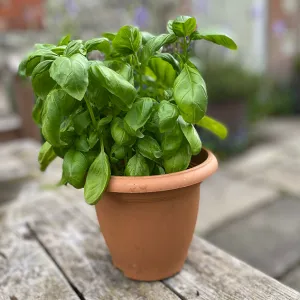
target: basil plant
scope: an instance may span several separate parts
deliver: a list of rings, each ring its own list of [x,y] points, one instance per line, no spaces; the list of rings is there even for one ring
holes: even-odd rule
[[[132,26],[123,26],[117,33],[105,33],[100,37],[85,41],[71,39],[69,35],[62,38],[57,45],[51,44],[36,44],[35,49],[19,65],[19,75],[30,77],[36,98],[36,102],[33,111],[33,118],[39,126],[46,142],[42,145],[38,158],[42,172],[57,156],[63,159],[61,184],[69,184],[78,189],[83,188],[87,204],[96,204],[108,185],[111,175],[122,176],[140,176],[157,175],[181,171],[188,168],[192,157],[200,152],[202,144],[194,125],[202,126],[224,139],[227,133],[224,126],[206,115],[207,103],[207,94],[205,82],[197,69],[189,59],[188,50],[192,41],[205,40],[232,49],[238,48],[233,40],[224,34],[197,31],[196,18],[181,16],[167,23],[167,33],[156,36]],[[98,51],[100,60],[92,59],[93,53]],[[173,48],[172,54],[162,50]]]

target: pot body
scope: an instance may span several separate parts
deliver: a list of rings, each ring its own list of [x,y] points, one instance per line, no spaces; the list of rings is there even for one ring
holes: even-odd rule
[[[199,169],[200,165],[185,171],[166,175],[146,177],[144,185],[140,180],[144,177],[139,177],[136,189],[132,189],[129,185],[124,185],[124,192],[113,192],[110,186],[96,206],[96,210],[101,230],[111,254],[114,265],[122,271],[128,277],[135,280],[152,281],[167,278],[179,272],[184,264],[193,235],[197,218],[200,195],[200,182],[216,170],[217,166],[216,158],[212,158],[211,165],[200,171],[202,175],[197,183],[195,179],[196,174],[192,169]],[[181,186],[177,185],[178,188],[164,187],[159,183],[159,178],[163,177],[160,182],[168,179],[175,183],[177,176],[181,181]],[[152,177],[157,181],[157,191],[152,190],[150,181]],[[189,182],[188,172],[193,181]],[[203,172],[208,173],[203,176]],[[132,180],[129,176],[127,179]],[[126,177],[121,179],[126,180]]]

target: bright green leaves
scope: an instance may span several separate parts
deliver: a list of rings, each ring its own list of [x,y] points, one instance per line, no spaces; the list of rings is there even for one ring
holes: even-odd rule
[[[78,100],[82,100],[86,92],[88,85],[88,61],[83,55],[79,54],[75,54],[70,57],[60,57],[55,60],[52,64],[50,70],[50,76],[61,86],[64,91],[66,91],[69,95]]]
[[[173,129],[175,125],[177,119],[179,115],[179,112],[177,106],[169,102],[164,100],[159,105],[158,111],[159,125],[159,129],[162,133]]]
[[[165,88],[172,87],[176,77],[176,72],[173,67],[170,63],[162,59],[157,57],[153,57],[149,62],[149,67],[155,75],[156,77],[155,79]]]
[[[197,69],[187,64],[185,64],[183,69],[179,75],[176,79],[174,83],[174,98],[178,107],[183,118],[186,122],[195,124],[204,117],[207,107],[207,94],[205,82],[200,74]]]
[[[130,110],[129,110],[124,119],[125,124],[125,129],[129,129],[128,131],[134,135],[136,135],[138,130],[146,124],[151,115],[153,105],[155,100],[151,98],[141,98],[136,102],[135,102]]]
[[[127,153],[128,147],[114,143],[111,149],[111,151],[110,156],[112,160],[117,160],[124,159]]]
[[[217,136],[222,139],[224,139],[227,137],[228,133],[228,131],[226,127],[221,123],[210,117],[206,116],[204,116],[201,120],[197,122],[197,125],[206,129],[210,131]]]
[[[192,155],[191,150],[189,145],[185,143],[183,143],[173,156],[167,157],[165,157],[164,162],[164,168],[167,174],[168,173],[172,173],[182,171],[187,169],[190,163]]]
[[[53,90],[48,96],[44,103],[42,119],[43,119],[42,133],[46,140],[54,146],[59,147],[64,144],[60,138],[60,126],[62,122],[64,117],[68,116],[73,111],[76,106],[78,102],[67,94],[62,90]]]
[[[206,31],[195,31],[191,36],[191,40],[203,40],[203,39],[219,45],[223,46],[232,50],[236,50],[237,49],[237,45],[236,44],[228,35],[216,32]]]
[[[141,154],[137,153],[136,153],[128,162],[125,169],[125,175],[128,176],[149,176],[150,174],[149,167],[146,160]]]
[[[54,87],[57,83],[50,77],[49,70],[53,62],[52,60],[47,60],[38,64],[33,71],[32,76],[32,86],[35,93],[35,94],[43,99],[45,99],[49,93]]]
[[[173,130],[167,132],[163,134],[162,139],[162,144],[161,144],[164,156],[167,157],[174,155],[180,147],[182,143],[183,139],[183,134],[179,125],[176,123],[173,129]]]
[[[185,137],[189,144],[191,149],[192,155],[196,155],[200,153],[202,147],[202,143],[198,134],[196,130],[192,124],[187,123],[181,118],[179,118],[179,123],[182,131]]]
[[[102,148],[100,153],[94,161],[90,167],[87,175],[86,182],[84,188],[84,196],[87,203],[91,205],[95,205],[99,201],[109,182],[111,176],[111,172],[109,158]]]
[[[112,137],[117,144],[122,145],[131,145],[135,142],[135,138],[128,134],[126,130],[124,128],[124,122],[120,117],[119,119],[118,117],[114,119],[111,124],[111,133]]]
[[[71,38],[70,34],[67,35],[62,37],[58,44],[58,46],[68,45],[69,41],[70,43]]]
[[[155,139],[150,136],[146,135],[141,139],[138,140],[137,145],[137,149],[141,155],[142,154],[145,158],[147,158],[153,161],[157,161],[158,159],[162,157],[163,154],[161,148],[159,144]]]
[[[100,85],[101,85],[114,95],[119,98],[119,101],[123,103],[127,108],[130,108],[136,97],[137,92],[133,85],[132,85],[119,74],[116,72],[105,66],[97,65],[91,65],[91,71],[93,75],[98,80]]]
[[[42,117],[43,105],[43,101],[40,97],[37,98],[32,111],[32,117],[35,123],[40,126],[42,125]]]
[[[112,44],[115,50],[121,54],[126,55],[134,53],[136,53],[140,47],[142,42],[142,35],[138,28],[133,26],[129,26],[128,25],[121,27],[117,34],[113,40]]]
[[[86,110],[82,112],[81,113],[76,115],[73,119],[73,121],[74,127],[77,133],[82,134],[91,123],[92,122],[90,116],[89,112]]]
[[[87,157],[82,153],[78,151],[71,149],[66,154],[63,161],[63,166],[62,183],[68,183],[72,185],[74,187],[78,189],[83,188],[85,181],[86,172],[87,172],[89,166]]]
[[[74,40],[70,42],[65,49],[64,54],[65,56],[70,57],[74,55],[79,53],[83,55],[86,55],[86,51],[83,45],[82,40]]]
[[[196,25],[196,20],[194,17],[184,16],[180,16],[178,17],[168,26],[172,25],[172,31],[179,37],[184,37],[188,36],[194,32],[196,28],[197,24]]]
[[[40,166],[40,170],[44,172],[49,165],[57,156],[53,149],[52,145],[47,142],[45,142],[42,146],[39,152],[38,159]]]
[[[102,52],[106,54],[109,54],[110,50],[110,44],[108,39],[106,38],[96,38],[86,41],[84,45],[87,53],[88,53],[95,50]]]

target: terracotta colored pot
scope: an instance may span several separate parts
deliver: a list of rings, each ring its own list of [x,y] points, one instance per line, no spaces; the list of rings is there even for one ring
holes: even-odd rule
[[[192,164],[196,166],[184,171],[165,175],[138,177],[123,177],[113,176],[106,192],[96,206],[96,211],[102,232],[111,254],[113,263],[118,268],[129,278],[137,280],[149,281],[160,280],[171,276],[179,272],[183,266],[192,239],[197,217],[200,194],[200,183],[217,170],[218,163],[214,155],[209,151],[203,149],[199,155],[194,158]]]

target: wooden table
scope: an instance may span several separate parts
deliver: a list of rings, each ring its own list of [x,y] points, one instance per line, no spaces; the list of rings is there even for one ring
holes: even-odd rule
[[[17,199],[0,205],[0,300],[76,300],[145,299],[162,300],[185,299],[210,300],[219,299],[234,300],[238,299],[255,300],[269,299],[274,300],[300,299],[300,294],[265,275],[201,239],[195,236],[189,251],[189,255],[183,270],[175,277],[162,281],[151,283],[131,281],[123,277],[121,273],[112,266],[110,257],[97,223],[93,208],[85,204],[80,192],[66,187],[55,190],[43,190],[37,182],[31,182],[26,185]]]

